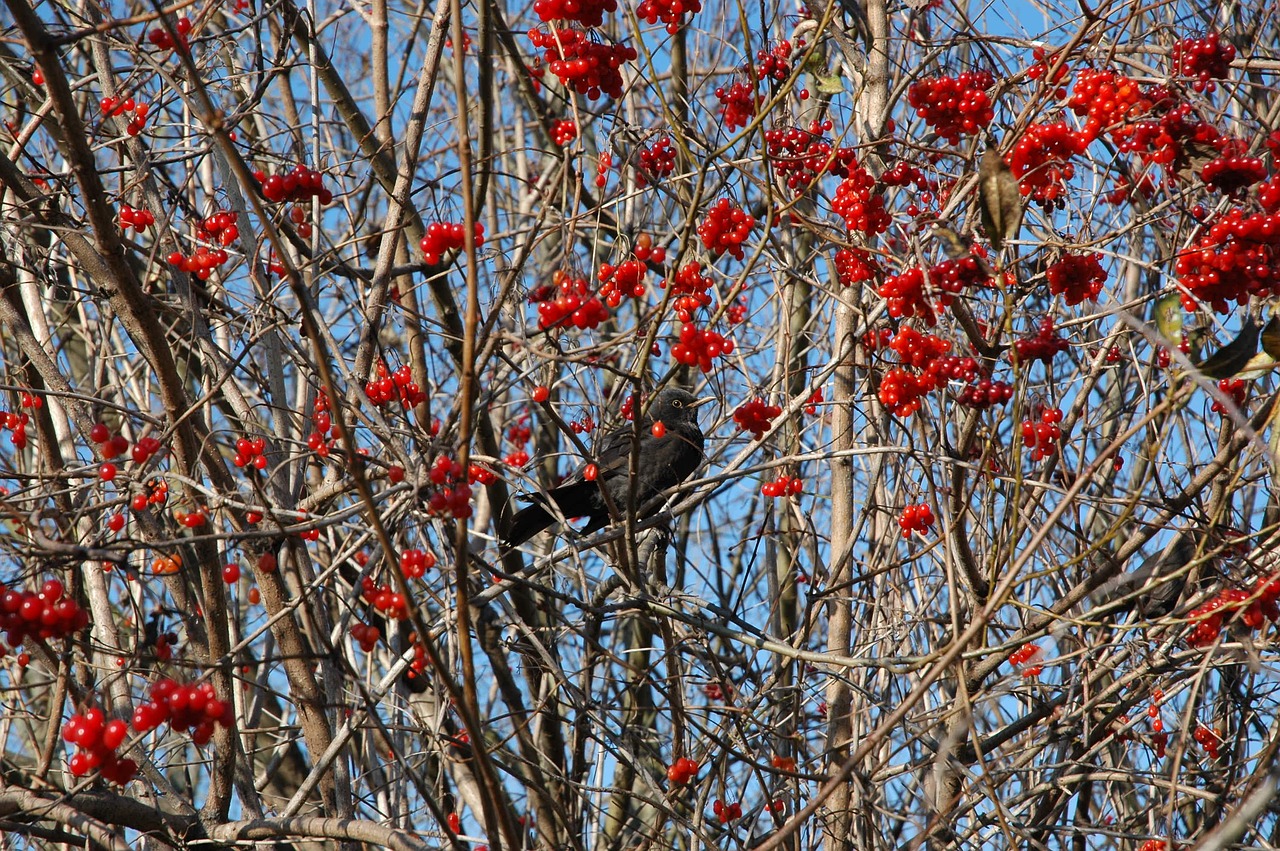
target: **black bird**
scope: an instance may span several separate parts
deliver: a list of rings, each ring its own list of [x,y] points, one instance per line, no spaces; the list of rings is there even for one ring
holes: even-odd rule
[[[630,456],[635,435],[635,425],[627,423],[604,436],[595,458],[596,474],[593,481],[584,477],[590,464],[584,464],[558,486],[544,493],[522,494],[520,498],[537,503],[516,512],[501,540],[504,550],[517,547],[556,522],[556,515],[547,508],[553,503],[563,518],[588,517],[590,522],[580,531],[584,536],[604,528],[611,520],[609,501],[621,512],[625,512],[630,498]],[[658,392],[639,428],[637,492],[638,508],[688,477],[702,464],[704,439],[697,421],[697,408],[711,399],[699,399],[683,389],[669,388]],[[653,433],[654,423],[661,423],[666,432],[658,436]]]

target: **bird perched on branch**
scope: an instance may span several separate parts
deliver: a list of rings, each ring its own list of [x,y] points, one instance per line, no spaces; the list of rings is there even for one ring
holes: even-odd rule
[[[697,421],[697,408],[712,399],[699,399],[684,389],[668,388],[658,393],[640,424],[637,446],[635,425],[628,423],[608,433],[600,444],[594,460],[583,465],[556,487],[544,492],[519,495],[536,503],[516,512],[501,539],[504,550],[517,547],[556,522],[557,518],[587,517],[589,521],[580,534],[590,534],[607,526],[612,519],[610,504],[621,514],[627,510],[631,494],[630,455],[634,445],[638,450],[636,496],[638,509],[666,490],[688,478],[702,464],[704,439]]]

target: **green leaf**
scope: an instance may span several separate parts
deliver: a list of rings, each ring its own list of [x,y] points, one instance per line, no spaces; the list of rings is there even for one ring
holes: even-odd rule
[[[1250,316],[1245,322],[1238,336],[1196,366],[1206,377],[1219,380],[1231,377],[1243,370],[1257,352],[1260,333],[1255,321]]]
[[[814,74],[816,91],[822,94],[834,95],[842,93],[844,89],[841,75],[835,74],[827,76],[818,74]]]
[[[1155,303],[1154,312],[1154,320],[1159,333],[1170,345],[1180,345],[1184,321],[1180,296],[1176,293],[1171,293],[1161,298]]]

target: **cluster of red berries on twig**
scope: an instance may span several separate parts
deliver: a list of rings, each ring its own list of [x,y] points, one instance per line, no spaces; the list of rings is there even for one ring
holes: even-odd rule
[[[699,764],[696,760],[686,757],[680,757],[668,767],[667,776],[672,783],[679,785],[685,785],[695,779],[700,768]]]
[[[1030,456],[1032,461],[1039,461],[1054,454],[1061,436],[1062,411],[1057,408],[1044,408],[1038,420],[1030,419],[1022,421],[1021,434],[1024,447],[1031,449]]]
[[[138,136],[145,127],[146,121],[150,111],[150,104],[146,102],[140,102],[131,97],[115,98],[108,96],[102,98],[99,103],[101,111],[104,116],[121,116],[125,114],[133,114],[126,126],[126,131],[129,136]]]
[[[635,49],[628,46],[608,44],[596,41],[588,32],[574,28],[549,26],[546,31],[536,27],[528,33],[534,47],[541,49],[546,66],[566,87],[586,96],[590,100],[598,100],[603,94],[616,99],[622,95],[623,81],[619,68],[626,62],[635,60],[638,55]]]
[[[117,221],[126,232],[130,227],[136,231],[141,232],[154,225],[155,221],[153,214],[148,210],[142,208],[136,209],[126,204],[122,204],[117,215]]]
[[[471,505],[472,491],[470,483],[474,478],[464,478],[465,472],[460,463],[446,455],[440,455],[435,460],[428,473],[429,480],[433,488],[427,500],[428,512],[437,515],[449,515],[456,519],[465,519],[470,517],[473,509]],[[472,465],[473,469],[479,469]]]
[[[681,268],[670,281],[665,279],[658,285],[665,291],[669,286],[676,295],[671,304],[679,320],[686,323],[691,321],[694,312],[701,307],[709,306],[712,300],[708,291],[714,284],[713,278],[702,274],[702,265],[695,261],[691,261]]]
[[[361,581],[361,596],[380,613],[387,617],[398,620],[404,620],[408,618],[408,611],[406,599],[392,587],[386,584],[380,585],[370,576],[364,576]]]
[[[1077,76],[1068,107],[1077,115],[1086,117],[1082,132],[1087,140],[1091,141],[1099,137],[1103,131],[1110,131],[1151,109],[1151,103],[1138,83],[1119,73],[1108,69],[1082,69]]]
[[[1280,574],[1257,578],[1250,589],[1236,588],[1223,589],[1212,599],[1188,613],[1188,620],[1193,626],[1186,639],[1190,647],[1204,647],[1216,642],[1225,624],[1238,624],[1250,630],[1260,630],[1267,622],[1276,623],[1280,618]]]
[[[645,278],[648,270],[647,265],[638,258],[624,261],[616,266],[606,263],[601,265],[598,275],[601,284],[599,294],[610,308],[617,308],[624,297],[641,298],[646,294]]]
[[[1205,163],[1200,174],[1202,181],[1208,186],[1224,194],[1234,194],[1266,179],[1267,171],[1261,158],[1239,153],[1225,153]]]
[[[764,483],[761,487],[761,495],[774,499],[795,496],[803,492],[803,482],[802,478],[789,476],[784,472],[780,472],[775,480]]]
[[[669,34],[675,35],[682,24],[686,13],[691,17],[702,10],[701,0],[642,0],[636,8],[637,17],[652,25],[660,21],[664,23]]]
[[[321,389],[317,394],[313,409],[312,419],[314,430],[308,435],[307,442],[308,448],[322,458],[328,457],[337,438],[336,434],[330,435],[332,424],[329,401],[326,393]]]
[[[381,407],[397,401],[406,410],[426,402],[426,394],[414,380],[411,368],[407,363],[390,372],[386,363],[381,361],[376,366],[376,376],[365,384],[366,395],[374,405]]]
[[[1009,661],[1019,672],[1024,679],[1030,679],[1038,677],[1043,671],[1042,661],[1044,653],[1043,649],[1034,642],[1030,642],[1015,650],[1009,655]]]
[[[716,256],[726,253],[741,261],[744,256],[743,246],[755,224],[755,219],[727,198],[721,198],[709,208],[703,220],[697,227],[697,232],[707,250]]]
[[[190,731],[192,740],[199,747],[211,740],[216,724],[228,728],[234,723],[232,702],[218,699],[211,683],[182,683],[169,678],[160,678],[149,688],[150,700],[138,705],[133,713],[132,728],[141,733],[157,729],[164,722],[176,731]]]
[[[735,347],[733,341],[710,329],[702,328],[691,322],[687,322],[682,327],[679,338],[679,342],[672,346],[671,351],[672,357],[679,363],[691,366],[696,365],[704,374],[713,370],[713,362],[716,358],[733,353]]]
[[[1051,294],[1056,295],[1063,294],[1067,306],[1075,306],[1087,299],[1096,302],[1106,281],[1107,275],[1101,264],[1097,253],[1088,254],[1067,254],[1046,268],[1046,276]]]
[[[1178,256],[1175,269],[1183,293],[1182,302],[1185,309],[1194,312],[1202,301],[1218,313],[1228,313],[1230,302],[1245,303],[1251,295],[1264,297],[1280,294],[1280,214],[1247,214],[1237,207],[1213,221],[1192,246]]]
[[[850,168],[858,167],[854,149],[845,147],[834,148],[822,134],[833,128],[833,123],[828,119],[821,122],[814,120],[807,129],[793,126],[772,128],[764,132],[768,162],[775,176],[798,196],[815,185],[818,178],[826,174],[848,177]]]
[[[747,126],[755,116],[760,106],[764,101],[764,97],[756,92],[755,86],[748,82],[739,80],[734,82],[727,88],[722,86],[715,89],[715,94],[721,105],[721,120],[726,130],[731,132],[739,128]]]
[[[874,280],[883,275],[883,269],[867,249],[854,247],[837,250],[833,262],[838,282],[843,286],[847,287]]]
[[[1219,34],[1211,33],[1181,39],[1174,44],[1172,52],[1173,72],[1175,76],[1194,78],[1194,91],[1211,94],[1215,88],[1214,80],[1228,77],[1230,65],[1236,56],[1236,48]]]
[[[192,29],[192,23],[188,17],[182,16],[177,19],[173,27],[177,34],[177,44],[168,30],[161,26],[153,27],[148,31],[147,40],[159,50],[170,50],[176,47],[182,52],[187,52],[189,48],[188,38]]]
[[[44,640],[65,638],[85,628],[89,622],[88,613],[73,600],[64,596],[64,586],[59,580],[49,579],[44,582],[39,591],[28,591],[0,586],[0,628],[5,634],[6,643],[13,648],[21,646],[27,638]]]
[[[1088,146],[1088,136],[1072,129],[1062,121],[1051,124],[1032,124],[1024,133],[1006,157],[1006,161],[1019,183],[1021,193],[1030,197],[1043,207],[1050,208],[1063,201],[1067,182],[1074,177],[1074,166],[1071,162],[1072,157],[1083,154]]]
[[[575,121],[571,119],[562,119],[557,121],[553,124],[551,134],[553,143],[559,147],[565,147],[578,137],[578,127]]]
[[[669,136],[663,135],[654,141],[651,145],[642,147],[639,152],[639,168],[636,174],[636,182],[641,187],[660,181],[674,172],[677,155],[676,151]]]
[[[267,465],[267,460],[264,454],[265,446],[265,439],[261,437],[255,438],[242,437],[236,440],[235,445],[236,453],[233,459],[234,464],[238,469],[250,466],[257,470],[264,470]]]
[[[1217,386],[1218,390],[1228,398],[1230,404],[1237,411],[1242,409],[1247,397],[1247,383],[1245,379],[1238,379],[1226,378],[1218,381]],[[1221,401],[1214,399],[1211,408],[1211,412],[1226,415],[1229,411],[1228,407]]]
[[[931,507],[925,503],[911,504],[904,507],[898,521],[903,539],[909,539],[913,532],[927,533],[936,522]]]
[[[848,229],[870,236],[885,233],[891,222],[891,217],[885,209],[883,195],[877,187],[876,181],[865,168],[856,165],[848,168],[848,175],[836,188],[832,204],[833,211],[843,219]]]
[[[128,734],[128,724],[120,719],[106,721],[103,711],[95,707],[71,716],[62,728],[62,738],[70,744],[77,746],[78,750],[69,760],[68,767],[73,777],[82,777],[97,769],[107,781],[122,786],[131,781],[137,772],[138,766],[132,759],[119,757],[116,752]]]
[[[552,286],[539,288],[529,295],[529,301],[538,305],[539,329],[559,327],[573,327],[582,330],[595,328],[609,317],[607,308],[585,278],[575,276],[563,270],[558,270],[554,273]]]
[[[908,87],[908,102],[926,122],[932,128],[951,145],[958,145],[962,137],[978,135],[994,119],[994,107],[986,91],[994,85],[994,77],[989,71],[966,71],[955,77],[945,76],[921,78]]]
[[[782,407],[768,404],[762,399],[757,398],[748,401],[739,406],[733,413],[733,419],[740,429],[751,432],[756,440],[760,440],[772,425],[773,421],[782,413]]]
[[[1068,350],[1068,343],[1056,332],[1053,317],[1046,316],[1038,322],[1035,335],[1018,339],[1014,342],[1013,351],[1017,361],[1027,364],[1039,360],[1047,366],[1051,365],[1053,358],[1059,353]]]
[[[272,203],[289,202],[301,202],[316,198],[323,206],[333,202],[332,192],[323,185],[324,177],[322,173],[312,169],[299,162],[289,172],[269,174],[262,170],[255,171],[254,176],[260,186],[263,197]]]
[[[433,266],[439,264],[446,252],[463,250],[465,244],[465,224],[458,222],[433,222],[427,226],[419,245],[425,264]],[[484,242],[484,225],[476,221],[473,231],[473,241],[478,249]]]
[[[617,11],[618,7],[617,0],[536,0],[533,7],[535,13],[544,24],[559,20],[573,22],[585,27],[597,27],[603,24],[605,15]]]
[[[423,577],[428,569],[434,568],[437,562],[436,556],[431,552],[415,548],[403,550],[399,558],[401,574],[407,579],[415,579]]]
[[[167,263],[182,271],[194,274],[199,280],[207,280],[217,268],[227,263],[231,259],[225,247],[233,244],[239,237],[236,211],[218,210],[201,220],[196,229],[195,239],[198,244],[196,250],[191,255],[176,251],[168,254]]]
[[[713,804],[713,812],[718,820],[722,824],[727,824],[742,817],[742,809],[741,804],[737,802],[727,803],[720,799],[716,799]]]

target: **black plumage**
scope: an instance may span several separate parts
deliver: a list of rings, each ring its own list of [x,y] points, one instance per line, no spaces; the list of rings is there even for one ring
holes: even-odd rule
[[[589,464],[585,463],[558,486],[546,492],[520,495],[536,503],[519,511],[512,517],[502,538],[503,548],[517,547],[556,522],[557,515],[548,507],[553,505],[564,518],[587,517],[589,521],[580,534],[590,534],[607,526],[611,520],[610,501],[620,514],[625,513],[630,499],[630,457],[633,447],[638,448],[637,508],[641,508],[655,497],[689,477],[702,463],[704,456],[704,438],[697,421],[697,408],[706,401],[682,389],[668,388],[659,392],[640,424],[637,447],[635,425],[628,423],[608,433],[601,442],[595,456],[596,474],[594,481],[584,476]],[[666,433],[656,437],[653,432],[654,423],[662,423]]]

